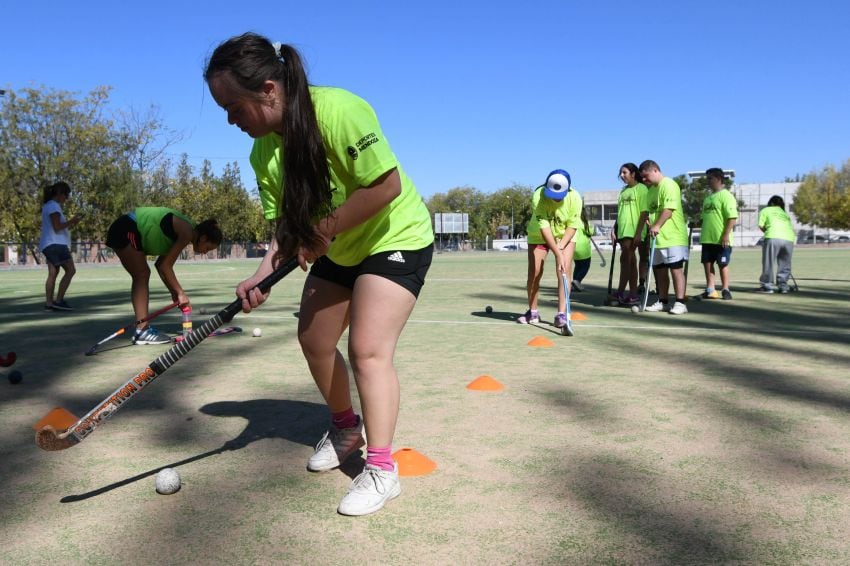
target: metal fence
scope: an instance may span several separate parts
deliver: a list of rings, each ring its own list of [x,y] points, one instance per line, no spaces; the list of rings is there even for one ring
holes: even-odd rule
[[[269,248],[268,243],[239,242],[225,241],[217,249],[205,254],[193,254],[190,246],[182,251],[180,258],[182,260],[239,259],[248,258],[263,257]],[[0,242],[0,265],[35,265],[44,264],[45,259],[39,248],[39,242]],[[73,242],[70,248],[73,259],[77,264],[116,263],[120,262],[112,249],[106,246],[104,242],[98,242],[78,240]]]

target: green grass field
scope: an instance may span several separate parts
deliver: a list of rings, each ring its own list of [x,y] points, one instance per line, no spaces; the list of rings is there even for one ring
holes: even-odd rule
[[[402,406],[394,448],[411,447],[438,463],[435,473],[402,479],[403,494],[377,514],[359,519],[336,515],[336,506],[363,460],[354,458],[340,470],[311,475],[304,465],[326,426],[327,412],[307,370],[295,336],[302,272],[283,279],[262,309],[233,319],[246,332],[207,339],[77,446],[61,452],[44,452],[35,445],[32,425],[50,409],[60,405],[81,416],[166,349],[128,345],[127,338],[118,338],[93,357],[82,355],[92,344],[131,321],[128,275],[118,266],[80,265],[67,297],[77,310],[67,313],[43,311],[44,269],[0,270],[0,353],[17,352],[15,368],[25,375],[21,384],[0,383],[0,563],[7,564],[434,564],[850,564],[850,324],[850,248],[797,249],[793,263],[800,292],[768,296],[752,293],[760,270],[760,249],[735,250],[732,267],[734,301],[689,301],[690,314],[680,317],[602,306],[609,271],[594,257],[585,292],[575,294],[573,308],[588,318],[574,323],[576,337],[560,337],[550,325],[522,326],[512,320],[525,310],[525,253],[450,253],[436,255],[424,291],[399,343],[396,361],[402,385]],[[235,284],[255,269],[255,261],[179,263],[176,272],[192,297],[197,324],[201,307],[214,313],[231,301]],[[176,466],[185,484],[176,495],[158,495],[153,488],[156,470]],[[547,323],[555,315],[555,278],[550,257],[540,311]],[[506,385],[499,393],[472,392],[465,385],[484,373]],[[171,311],[156,322],[172,334],[180,328],[179,312]],[[153,280],[151,308],[171,302],[160,282]],[[689,294],[699,294],[703,278],[701,265],[691,267]],[[526,343],[537,335],[551,339],[552,348],[532,348]],[[262,338],[250,337],[254,326],[263,328]]]

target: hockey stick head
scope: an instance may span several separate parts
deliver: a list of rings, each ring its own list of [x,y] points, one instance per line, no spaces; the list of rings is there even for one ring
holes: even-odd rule
[[[47,451],[56,451],[65,449],[70,447],[77,443],[77,439],[70,434],[69,429],[80,420],[72,413],[61,407],[57,407],[53,409],[33,426],[36,431],[36,442],[39,447]]]
[[[15,363],[16,359],[16,354],[14,351],[10,351],[4,358],[1,354],[0,357],[0,367],[11,367]]]
[[[58,451],[66,449],[78,443],[77,439],[66,430],[62,432],[58,432],[55,428],[50,425],[46,425],[41,429],[36,432],[36,444],[42,449],[46,451]]]

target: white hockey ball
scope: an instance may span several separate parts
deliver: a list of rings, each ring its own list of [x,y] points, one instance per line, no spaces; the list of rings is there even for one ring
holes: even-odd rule
[[[631,312],[634,313],[639,313],[640,311],[640,310],[639,306],[635,305],[634,304],[631,308]]]
[[[156,491],[160,494],[172,494],[178,492],[181,486],[181,480],[177,471],[172,468],[164,468],[157,473],[155,480]]]
[[[253,337],[260,337],[262,336],[262,332],[261,328],[258,327],[253,329],[252,334]]]

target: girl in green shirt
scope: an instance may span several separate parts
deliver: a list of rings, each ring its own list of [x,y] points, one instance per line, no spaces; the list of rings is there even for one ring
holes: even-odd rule
[[[136,320],[142,320],[148,317],[150,268],[146,256],[157,256],[155,267],[161,279],[181,309],[189,308],[190,300],[177,279],[173,267],[184,248],[191,244],[195,253],[204,254],[217,248],[221,241],[222,234],[215,220],[209,219],[196,225],[189,218],[174,210],[163,207],[139,207],[132,212],[118,218],[109,228],[106,243],[116,253],[125,269],[131,276],[131,297]],[[145,322],[138,325],[132,340],[134,344],[168,344],[172,339]]]
[[[648,251],[645,241],[646,230],[645,223],[640,223],[642,207],[645,203],[648,189],[643,183],[641,174],[636,164],[628,162],[622,165],[619,171],[619,177],[625,184],[618,198],[617,218],[612,235],[612,244],[619,244],[621,249],[619,282],[616,296],[609,297],[609,301],[615,301],[623,305],[634,305],[639,302],[638,295],[645,279],[648,266]],[[629,288],[629,294],[625,291],[627,284]],[[636,250],[640,258],[636,260]]]
[[[433,233],[429,211],[396,159],[369,104],[344,89],[310,86],[298,52],[287,44],[272,44],[268,39],[250,32],[223,42],[213,51],[204,75],[214,100],[227,112],[227,120],[255,140],[250,159],[260,186],[266,217],[277,221],[275,240],[254,275],[236,286],[246,313],[259,306],[269,298],[255,287],[281,259],[296,256],[303,270],[313,263],[302,293],[298,331],[299,340],[314,380],[331,413],[331,425],[307,463],[309,471],[327,471],[337,467],[364,445],[363,428],[369,429],[365,470],[353,481],[337,512],[347,515],[373,514],[401,492],[398,469],[390,453],[400,404],[399,382],[393,362],[396,344],[414,306],[431,261]],[[348,355],[361,401],[363,419],[354,412],[345,360],[337,344],[348,328]]]

